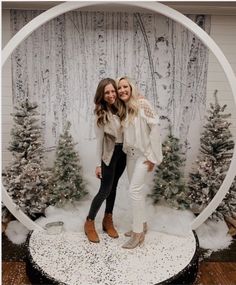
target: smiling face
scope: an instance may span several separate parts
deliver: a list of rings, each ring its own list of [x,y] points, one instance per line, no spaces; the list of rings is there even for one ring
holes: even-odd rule
[[[132,93],[131,87],[129,83],[126,79],[121,79],[118,84],[118,95],[121,100],[125,102],[125,103],[129,101],[130,98]]]
[[[117,97],[116,90],[112,84],[111,83],[107,85],[106,85],[104,89],[104,100],[107,104],[111,105],[115,103]]]

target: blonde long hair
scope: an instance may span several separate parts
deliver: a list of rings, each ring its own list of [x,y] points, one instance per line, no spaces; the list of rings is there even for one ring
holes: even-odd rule
[[[124,79],[125,80],[127,81],[131,89],[131,95],[129,101],[125,103],[126,109],[126,111],[128,115],[128,119],[131,123],[137,115],[139,110],[138,99],[138,94],[137,90],[135,86],[132,82],[129,77],[125,76],[123,76],[121,77],[116,79],[117,88],[118,88],[119,82]]]
[[[119,99],[117,89],[116,81],[110,78],[105,78],[100,81],[97,87],[97,88],[94,99],[95,106],[94,113],[97,117],[97,125],[99,126],[103,126],[107,123],[109,122],[109,115],[110,113],[115,114],[119,116],[122,122],[125,118],[126,114],[125,107],[125,103],[121,100]],[[115,103],[110,106],[104,99],[104,93],[105,87],[110,84],[112,84],[116,92],[117,97]]]

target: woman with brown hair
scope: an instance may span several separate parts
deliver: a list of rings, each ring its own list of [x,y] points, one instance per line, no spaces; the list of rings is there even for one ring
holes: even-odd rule
[[[101,182],[99,190],[97,194],[94,198],[91,204],[88,216],[84,225],[84,231],[90,241],[96,243],[100,241],[95,228],[94,220],[103,202],[106,200],[105,214],[102,223],[103,229],[111,238],[118,238],[118,234],[113,224],[112,214],[116,196],[116,190],[118,182],[126,166],[126,154],[122,151],[123,145],[123,133],[121,125],[121,121],[125,119],[125,107],[123,101],[119,100],[115,81],[110,78],[105,78],[99,82],[94,99],[95,107],[94,114],[95,112],[95,130],[97,141],[97,164],[95,172],[97,178],[101,179]]]

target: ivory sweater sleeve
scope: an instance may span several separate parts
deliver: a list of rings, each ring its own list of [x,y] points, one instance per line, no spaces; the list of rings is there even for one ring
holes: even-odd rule
[[[140,101],[141,115],[144,119],[149,128],[150,131],[149,136],[150,143],[150,147],[147,151],[146,156],[147,154],[147,159],[158,165],[162,162],[163,158],[162,149],[161,137],[159,123],[159,118],[158,116],[149,102],[145,99],[141,99]]]

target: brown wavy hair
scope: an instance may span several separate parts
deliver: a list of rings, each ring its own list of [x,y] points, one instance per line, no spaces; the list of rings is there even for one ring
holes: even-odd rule
[[[122,122],[125,118],[125,113],[126,115],[125,108],[125,103],[118,98],[117,86],[115,80],[114,80],[110,78],[105,78],[100,81],[97,87],[97,88],[94,99],[95,106],[94,113],[97,117],[97,124],[98,126],[102,126],[109,122],[109,116],[111,113],[119,116]],[[116,100],[114,104],[110,105],[104,100],[104,93],[105,87],[111,83],[115,90],[117,95]]]

